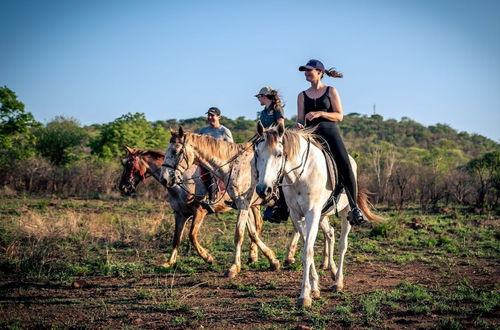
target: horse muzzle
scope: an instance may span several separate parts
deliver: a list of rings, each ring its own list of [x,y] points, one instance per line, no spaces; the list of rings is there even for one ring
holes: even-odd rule
[[[256,187],[256,192],[260,198],[265,199],[266,199],[271,196],[273,192],[273,188],[269,186],[268,186],[264,183],[259,183]]]

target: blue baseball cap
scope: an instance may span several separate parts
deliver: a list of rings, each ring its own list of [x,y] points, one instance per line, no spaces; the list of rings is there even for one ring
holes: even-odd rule
[[[325,71],[325,68],[322,62],[318,60],[314,59],[312,59],[308,61],[307,64],[299,67],[299,71],[305,71],[309,69],[315,69],[319,70],[323,72]]]

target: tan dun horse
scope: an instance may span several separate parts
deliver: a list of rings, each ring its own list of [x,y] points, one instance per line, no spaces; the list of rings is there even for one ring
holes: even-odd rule
[[[280,269],[280,263],[271,249],[260,239],[259,232],[256,227],[254,221],[248,221],[249,211],[254,206],[260,205],[262,201],[255,193],[255,188],[257,176],[254,165],[253,143],[236,144],[215,139],[211,136],[194,134],[190,132],[185,132],[181,126],[177,132],[173,131],[169,146],[166,152],[161,176],[167,182],[167,186],[181,185],[185,182],[183,178],[184,172],[194,164],[204,167],[225,183],[226,190],[238,210],[237,224],[235,230],[235,249],[233,263],[226,273],[227,277],[234,277],[241,271],[241,248],[246,227],[248,227],[250,237],[258,246],[270,262],[270,269],[275,270]]]

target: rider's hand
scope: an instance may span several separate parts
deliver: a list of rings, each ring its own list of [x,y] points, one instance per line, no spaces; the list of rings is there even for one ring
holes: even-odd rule
[[[298,122],[297,122],[295,126],[297,126],[295,127],[301,129],[304,128],[304,125]]]

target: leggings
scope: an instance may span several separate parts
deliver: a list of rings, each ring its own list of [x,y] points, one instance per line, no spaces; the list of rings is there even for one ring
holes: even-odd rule
[[[334,157],[334,159],[338,168],[340,180],[348,191],[348,198],[351,208],[357,207],[357,186],[356,181],[347,152],[338,127],[335,122],[325,121],[327,122],[320,122],[316,129],[315,134],[319,135],[325,139]]]

